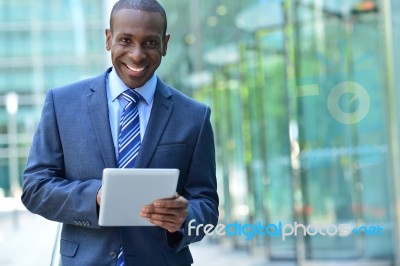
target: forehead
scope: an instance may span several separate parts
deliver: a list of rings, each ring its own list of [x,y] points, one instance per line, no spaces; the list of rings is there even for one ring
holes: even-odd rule
[[[121,9],[113,14],[112,19],[112,30],[116,33],[131,33],[138,32],[136,33],[157,34],[162,35],[164,29],[165,23],[163,18],[161,14],[157,12],[151,12],[139,10],[131,9]]]

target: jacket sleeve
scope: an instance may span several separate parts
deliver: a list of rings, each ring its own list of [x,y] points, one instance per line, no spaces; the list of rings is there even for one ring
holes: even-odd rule
[[[210,110],[207,106],[201,128],[194,151],[184,186],[184,193],[182,196],[188,200],[189,204],[187,216],[181,230],[177,232],[173,233],[166,232],[169,245],[177,251],[181,250],[186,247],[191,243],[200,241],[205,235],[203,230],[198,230],[199,234],[193,228],[201,224],[211,224],[215,227],[218,221],[218,207],[219,201],[217,191],[215,156],[215,150],[213,132],[210,120]]]
[[[101,180],[95,178],[82,181],[77,177],[66,176],[65,171],[63,145],[58,128],[57,119],[54,103],[53,91],[49,91],[46,97],[40,121],[34,137],[26,167],[23,173],[23,192],[21,198],[23,203],[29,211],[40,215],[50,220],[70,224],[88,227],[99,227],[98,222],[96,196],[101,184]]]

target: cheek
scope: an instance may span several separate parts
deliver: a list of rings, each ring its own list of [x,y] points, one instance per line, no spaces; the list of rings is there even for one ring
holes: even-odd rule
[[[117,46],[113,46],[112,48],[111,46],[111,56],[113,60],[117,59],[123,55],[124,53],[123,49],[121,49],[121,48]]]
[[[164,50],[160,50],[156,52],[152,55],[153,60],[157,62],[161,62],[162,58],[165,54],[165,51]]]

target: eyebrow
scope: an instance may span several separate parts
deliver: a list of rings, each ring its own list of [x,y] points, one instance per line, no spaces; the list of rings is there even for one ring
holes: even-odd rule
[[[129,33],[125,33],[121,32],[114,36],[119,37],[123,36],[125,37],[134,38],[135,36],[136,35]],[[145,35],[144,38],[146,39],[150,38],[154,38],[159,39],[160,37],[160,35],[154,34],[148,34],[150,35]],[[161,38],[162,40],[162,37]]]

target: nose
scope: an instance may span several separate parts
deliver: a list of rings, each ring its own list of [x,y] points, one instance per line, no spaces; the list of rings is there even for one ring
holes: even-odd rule
[[[139,62],[145,58],[146,56],[144,51],[140,45],[133,45],[130,50],[129,53],[129,57],[131,58],[133,62]]]

